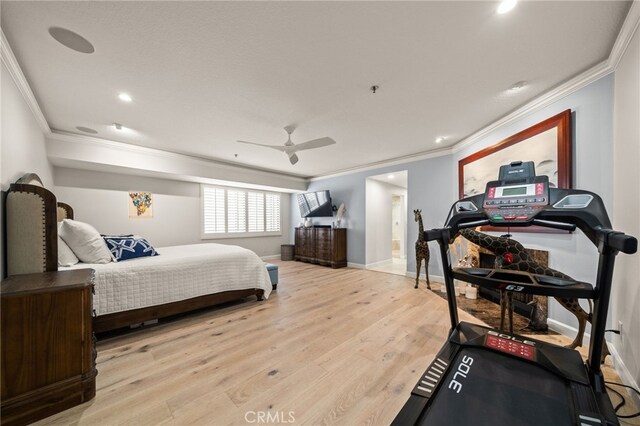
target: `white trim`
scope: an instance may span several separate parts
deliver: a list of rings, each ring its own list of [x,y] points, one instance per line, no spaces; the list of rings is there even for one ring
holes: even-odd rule
[[[429,274],[430,283],[436,283],[445,285],[444,284],[444,276]],[[405,277],[411,278],[415,280],[416,276],[416,275],[415,271],[407,271],[405,275],[407,276]],[[419,280],[423,280],[426,285],[426,274],[424,273],[420,273],[419,278]]]
[[[380,267],[381,266],[385,266],[393,263],[393,259],[388,259],[382,261],[365,264],[365,268],[367,269]]]
[[[457,143],[453,147],[451,151],[455,153],[484,138],[491,133],[502,127],[507,126],[536,111],[554,103],[563,98],[579,90],[614,71],[609,65],[608,61],[604,61],[547,92],[513,112],[501,118],[468,137]]]
[[[363,264],[348,262],[347,263],[347,267],[357,269],[366,269],[365,265]]]
[[[0,29],[0,56],[8,71],[34,116],[40,128],[45,135],[51,134],[51,130],[44,116],[25,76],[22,71],[20,66],[1,28]]]
[[[275,254],[273,255],[268,255],[259,257],[263,260],[274,259],[279,259],[281,256],[281,254]]]
[[[398,165],[406,164],[417,161],[449,155],[453,152],[451,148],[443,148],[438,150],[417,153],[382,161],[370,163],[361,166],[357,166],[332,172],[331,173],[309,178],[309,182],[352,174],[358,172],[360,172]]]
[[[623,384],[630,386],[636,389],[639,389],[638,383],[634,380],[633,376],[628,369],[624,363],[621,357],[616,348],[613,344],[609,344],[608,346],[612,359],[613,365],[615,370],[619,376]],[[634,400],[636,408],[640,406],[640,396],[634,392],[630,392],[624,388],[616,387],[614,388],[618,391],[622,391],[623,389],[626,391],[626,395],[630,396]]]
[[[538,97],[521,108],[484,127],[470,136],[450,147],[428,152],[422,152],[345,169],[313,177],[309,179],[299,175],[289,175],[279,172],[277,174],[300,179],[305,182],[341,176],[363,171],[393,166],[446,155],[457,152],[477,141],[499,128],[510,124],[526,115],[546,106],[580,89],[615,70],[640,23],[640,1],[634,0],[631,6],[607,60],[606,60]],[[0,44],[2,60],[31,110],[45,135],[52,136],[52,132],[1,28]],[[234,167],[276,174],[276,172],[241,166],[231,166]],[[85,139],[98,139],[85,136],[73,135]],[[212,162],[216,160],[200,158],[204,161]],[[161,150],[153,150],[156,155]],[[56,131],[58,140],[61,134]],[[135,146],[134,145],[117,143],[121,145]],[[168,154],[181,155],[185,154],[177,154],[167,152]],[[224,165],[216,161],[216,165]]]
[[[615,71],[621,59],[635,32],[640,25],[640,1],[634,0],[623,24],[608,58],[602,62],[548,91],[517,110],[488,125],[450,147],[439,150],[419,153],[342,170],[311,178],[310,181],[351,174],[357,172],[407,163],[424,159],[437,157],[457,152],[480,140],[501,127],[509,125],[529,114],[553,103],[569,95],[599,79]]]
[[[210,234],[201,233],[201,240],[209,240],[228,239],[247,238],[270,237],[281,237],[282,233],[280,231],[275,232],[248,232],[226,233],[208,233]]]
[[[615,70],[616,69],[626,50],[636,31],[640,25],[640,1],[636,0],[632,2],[631,6],[620,31],[612,49],[608,61],[610,67]]]
[[[573,339],[577,336],[578,332],[577,328],[551,318],[547,318],[547,323],[550,329]],[[590,333],[585,332],[583,338],[583,345],[588,346],[590,339]]]
[[[54,166],[90,170],[99,170],[119,173],[161,177],[167,179],[192,182],[214,184],[287,193],[298,193],[308,187],[308,179],[254,169],[194,156],[134,145],[88,136],[63,133],[55,131],[46,137],[48,159]]]
[[[214,158],[170,151],[115,141],[108,139],[85,135],[81,135],[58,130],[53,130],[46,137],[51,140],[81,144],[84,146],[91,145],[98,147],[103,147],[139,154],[156,156],[174,160],[189,160],[203,165],[214,166],[219,169],[234,170],[242,169],[264,174],[267,176],[276,176],[280,178],[285,178],[304,183],[308,182],[307,178],[302,176],[273,171],[273,170],[238,165],[219,160]]]

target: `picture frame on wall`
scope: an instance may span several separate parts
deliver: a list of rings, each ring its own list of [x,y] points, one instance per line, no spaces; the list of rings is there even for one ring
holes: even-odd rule
[[[128,213],[130,219],[149,219],[153,218],[153,195],[148,192],[128,192]]]
[[[484,193],[487,182],[498,179],[499,166],[516,161],[534,161],[536,175],[548,175],[550,188],[572,188],[572,147],[571,124],[571,110],[568,109],[490,146],[459,160],[458,164],[459,186],[459,198],[471,196]],[[539,232],[545,228],[532,227],[517,229],[522,232],[532,231]]]

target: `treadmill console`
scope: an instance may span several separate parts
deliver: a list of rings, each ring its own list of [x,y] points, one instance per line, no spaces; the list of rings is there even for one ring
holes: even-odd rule
[[[533,162],[514,162],[500,168],[499,180],[487,182],[482,206],[488,219],[492,224],[515,223],[524,223],[529,221],[540,212],[543,208],[549,204],[549,182],[547,176],[536,176]]]

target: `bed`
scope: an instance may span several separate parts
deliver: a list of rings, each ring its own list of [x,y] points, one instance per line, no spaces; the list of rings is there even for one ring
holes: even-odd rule
[[[242,247],[218,244],[199,244],[156,248],[160,255],[104,264],[93,264],[81,263],[68,267],[58,267],[58,233],[57,222],[67,219],[73,219],[73,208],[67,204],[58,203],[53,193],[44,188],[36,175],[26,175],[8,189],[6,205],[7,231],[7,265],[9,274],[88,268],[94,269],[94,332],[102,332],[182,313],[230,301],[255,296],[259,302],[269,297],[272,287],[265,265],[255,253]]]

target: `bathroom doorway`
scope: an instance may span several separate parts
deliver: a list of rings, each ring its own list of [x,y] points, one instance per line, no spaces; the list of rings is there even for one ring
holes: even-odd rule
[[[407,225],[407,199],[408,175],[407,171],[401,171],[368,177],[366,183],[366,269],[400,275],[406,275]]]

